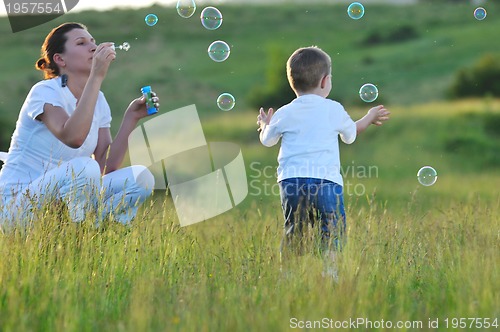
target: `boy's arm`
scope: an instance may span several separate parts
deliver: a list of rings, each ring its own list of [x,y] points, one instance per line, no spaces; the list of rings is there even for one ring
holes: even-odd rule
[[[259,137],[262,144],[268,147],[275,145],[278,142],[281,135],[277,135],[271,130],[270,126],[271,119],[273,115],[274,111],[272,108],[269,109],[267,115],[261,107],[257,119],[257,123],[259,126],[258,131],[260,132]]]
[[[390,112],[382,105],[380,105],[370,109],[365,116],[360,119],[356,122],[356,129],[358,134],[364,131],[372,124],[379,126],[389,119]]]

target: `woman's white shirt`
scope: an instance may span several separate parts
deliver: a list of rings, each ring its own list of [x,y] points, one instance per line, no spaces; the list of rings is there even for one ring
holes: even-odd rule
[[[21,109],[12,138],[7,159],[0,172],[0,185],[4,190],[14,186],[23,187],[39,177],[45,172],[61,163],[77,157],[88,156],[92,155],[97,145],[99,128],[109,128],[112,119],[109,106],[102,92],[100,92],[97,100],[92,124],[88,135],[81,147],[75,149],[64,144],[50,132],[44,123],[35,118],[43,113],[45,104],[61,107],[70,115],[76,110],[77,100],[72,94],[68,87],[62,87],[60,77],[38,82],[32,87]]]

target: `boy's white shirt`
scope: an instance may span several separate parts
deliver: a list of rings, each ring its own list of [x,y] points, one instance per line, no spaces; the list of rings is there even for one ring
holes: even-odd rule
[[[74,149],[67,146],[54,136],[42,122],[35,120],[37,116],[43,113],[44,104],[62,107],[70,115],[75,111],[77,101],[68,87],[61,87],[61,81],[58,77],[38,82],[32,87],[21,109],[12,138],[7,159],[0,172],[0,185],[4,187],[14,185],[25,185],[34,180],[50,169],[65,161],[82,156],[91,156],[95,150],[97,144],[99,128],[109,128],[112,119],[109,106],[102,92],[99,93],[94,113],[93,121],[88,135],[82,146],[78,149]]]
[[[262,144],[269,147],[275,145],[281,137],[281,145],[278,157],[278,163],[277,178],[278,182],[288,178],[303,177],[325,179],[343,186],[343,179],[341,173],[341,169],[338,139],[339,135],[345,144],[352,144],[356,138],[356,125],[340,103],[314,94],[306,94],[298,97],[291,102],[277,110],[271,119],[270,123],[263,130],[260,136]]]

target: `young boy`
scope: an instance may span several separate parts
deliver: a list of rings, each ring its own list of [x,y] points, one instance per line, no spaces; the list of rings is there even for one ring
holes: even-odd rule
[[[316,46],[297,49],[287,61],[287,75],[290,86],[297,96],[292,102],[278,109],[274,115],[271,107],[266,115],[262,107],[257,118],[262,144],[269,147],[275,145],[281,137],[281,145],[278,157],[279,166],[277,172],[282,206],[285,222],[285,238],[289,241],[283,241],[281,246],[289,244],[293,234],[300,239],[303,225],[307,219],[313,223],[316,216],[320,223],[323,247],[338,249],[341,244],[341,238],[346,226],[342,187],[343,181],[340,170],[340,163],[338,139],[339,134],[343,142],[349,144],[353,143],[358,133],[362,132],[371,124],[380,125],[389,118],[390,113],[381,105],[371,108],[363,118],[354,123],[340,103],[326,98],[331,90],[331,60],[328,54]]]

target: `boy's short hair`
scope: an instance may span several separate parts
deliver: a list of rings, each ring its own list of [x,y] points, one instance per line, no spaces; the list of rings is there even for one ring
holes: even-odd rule
[[[298,48],[290,57],[287,62],[286,68],[287,70],[287,77],[290,85],[295,92],[306,92],[315,88],[323,77],[331,73],[331,59],[328,54],[316,46]]]

